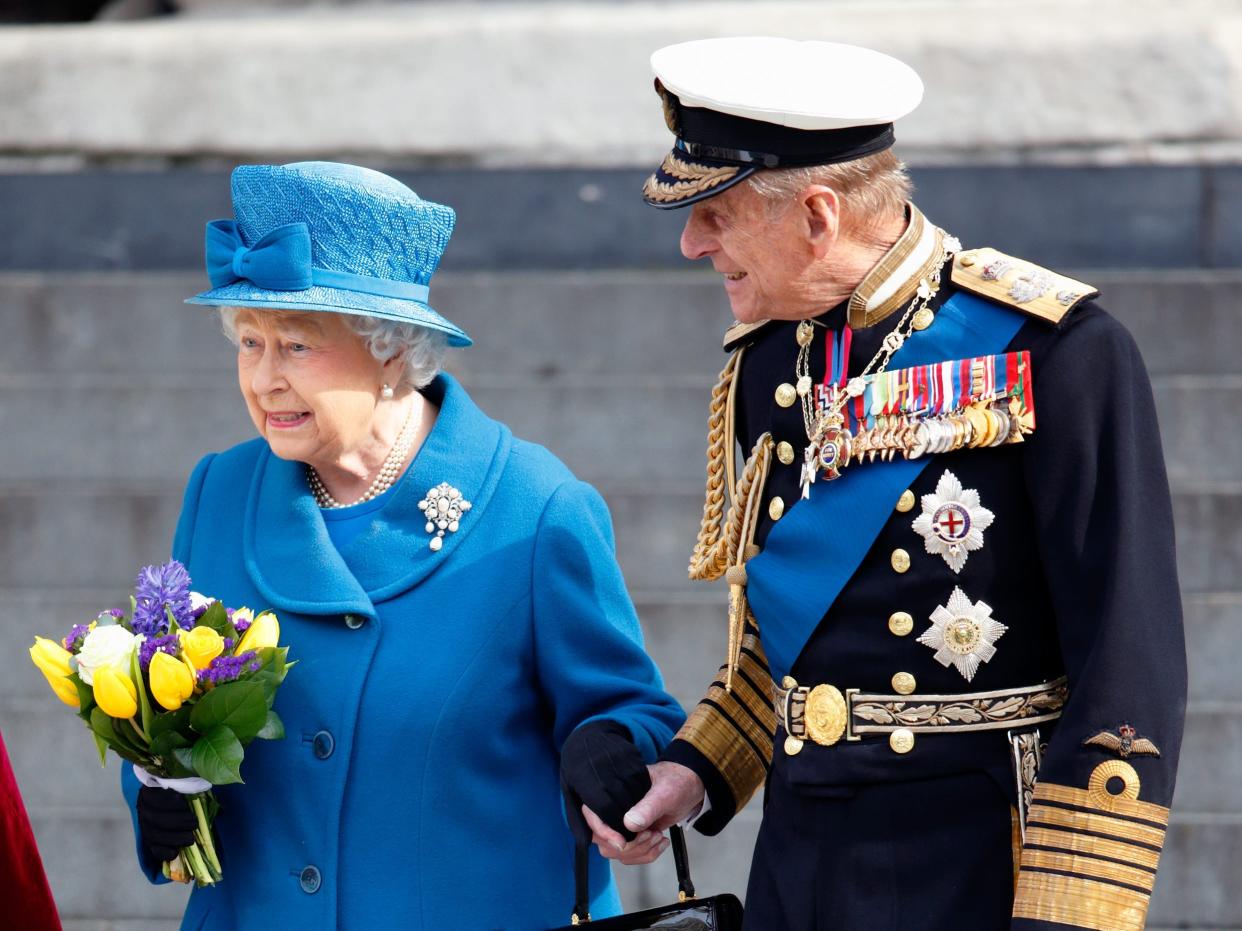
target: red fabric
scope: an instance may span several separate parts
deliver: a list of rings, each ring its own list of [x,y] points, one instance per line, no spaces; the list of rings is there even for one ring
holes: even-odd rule
[[[0,735],[0,897],[7,920],[4,925],[14,931],[60,931],[61,925],[23,802],[3,741]]]

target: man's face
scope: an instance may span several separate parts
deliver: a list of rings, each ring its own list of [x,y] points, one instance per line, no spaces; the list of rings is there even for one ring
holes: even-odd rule
[[[716,196],[692,205],[681,239],[681,250],[688,259],[710,258],[714,269],[724,276],[724,285],[736,320],[745,323],[766,319],[795,319],[814,311],[813,305],[808,308],[803,283],[812,258],[796,201],[784,209],[776,211],[744,181]]]

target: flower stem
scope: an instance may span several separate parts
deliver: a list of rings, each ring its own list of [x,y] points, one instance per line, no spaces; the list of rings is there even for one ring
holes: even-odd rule
[[[209,885],[213,883],[209,870],[202,857],[197,844],[184,848],[182,852],[190,866],[190,870],[197,885]]]
[[[133,716],[128,719],[130,724],[134,727],[135,731],[140,735],[145,743],[149,746],[150,744],[150,739],[138,721],[136,716]]]
[[[211,869],[213,878],[217,880],[222,877],[222,869],[214,846],[211,827],[206,815],[205,796],[201,795],[195,795],[190,798],[191,807],[196,817],[198,825],[197,834],[202,851],[207,863]]]

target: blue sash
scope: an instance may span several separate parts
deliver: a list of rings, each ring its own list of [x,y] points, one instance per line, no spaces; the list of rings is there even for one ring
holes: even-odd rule
[[[747,562],[747,596],[758,625],[773,679],[778,682],[788,674],[812,633],[860,564],[892,513],[897,499],[913,482],[933,457],[927,456],[918,459],[850,466],[837,480],[815,482],[808,500],[800,501],[771,529],[762,552]],[[890,361],[889,370],[1003,351],[1026,319],[1012,310],[960,291],[939,308],[934,325],[923,331],[915,331]]]

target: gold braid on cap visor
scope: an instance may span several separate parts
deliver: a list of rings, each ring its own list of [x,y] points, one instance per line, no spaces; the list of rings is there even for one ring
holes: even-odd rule
[[[695,196],[713,188],[737,175],[739,168],[735,166],[725,166],[715,167],[691,164],[682,160],[670,151],[665,157],[660,169],[666,175],[679,179],[675,182],[659,181],[656,174],[650,175],[644,186],[643,193],[648,200],[664,203],[676,201]]]

